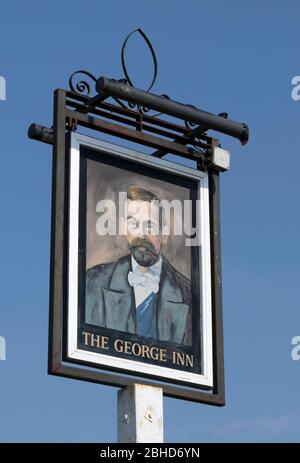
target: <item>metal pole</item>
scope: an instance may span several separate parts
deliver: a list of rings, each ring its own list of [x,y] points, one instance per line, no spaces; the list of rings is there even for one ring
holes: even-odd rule
[[[134,384],[118,391],[118,408],[117,412],[118,430],[118,443],[163,443],[163,392],[161,388],[139,384]]]
[[[187,121],[196,123],[205,127],[234,137],[239,139],[243,145],[248,142],[249,134],[249,130],[246,124],[233,121],[218,115],[207,112],[190,105],[180,103],[164,97],[132,87],[127,84],[103,77],[100,77],[96,84],[96,91],[102,95],[108,95],[122,99],[129,102],[144,106]]]
[[[31,124],[28,130],[28,137],[31,139],[37,140],[48,144],[53,144],[53,128],[46,127],[35,123],[34,123],[32,124]]]

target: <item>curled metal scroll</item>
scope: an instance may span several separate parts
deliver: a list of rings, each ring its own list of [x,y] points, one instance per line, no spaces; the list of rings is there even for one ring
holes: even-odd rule
[[[122,66],[125,78],[118,80],[132,87],[134,86],[128,72],[125,61],[125,52],[129,39],[133,34],[138,33],[145,41],[150,51],[153,62],[153,75],[151,83],[145,91],[150,91],[154,85],[157,77],[158,67],[156,55],[153,47],[149,39],[142,29],[138,28],[128,34],[123,43],[121,53],[121,58]],[[93,90],[97,81],[97,78],[89,72],[84,70],[77,70],[69,77],[69,86],[72,91],[87,96],[92,96]],[[125,104],[117,98],[113,98],[118,104],[124,108],[128,107],[142,114],[147,114],[150,110],[150,108],[129,102]],[[157,113],[152,116],[157,117],[163,113]],[[160,95],[165,98],[171,98],[167,95]]]
[[[150,91],[154,84],[156,80],[157,76],[157,71],[158,67],[155,52],[151,43],[149,39],[142,29],[138,28],[130,33],[125,39],[122,47],[121,54],[121,58],[123,71],[127,81],[129,85],[133,87],[134,86],[132,82],[128,73],[125,61],[125,51],[129,38],[135,33],[139,33],[143,38],[148,46],[152,56],[154,68],[154,71],[152,80],[149,86],[146,90],[146,91]]]
[[[89,96],[91,92],[91,85],[88,81],[87,78],[95,83],[97,82],[97,80],[92,74],[87,71],[81,70],[77,70],[79,71],[76,71],[70,76],[69,81],[69,85],[71,90],[78,93],[85,95],[85,96]],[[75,78],[76,78],[80,75],[86,76],[82,79],[77,82],[76,82]]]

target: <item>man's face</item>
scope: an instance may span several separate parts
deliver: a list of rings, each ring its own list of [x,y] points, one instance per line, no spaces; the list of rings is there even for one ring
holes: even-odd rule
[[[128,200],[127,203],[126,219],[127,233],[127,237],[131,253],[138,264],[144,267],[148,267],[151,266],[158,261],[160,256],[163,242],[163,238],[161,234],[160,219],[160,210],[158,206],[155,202]]]

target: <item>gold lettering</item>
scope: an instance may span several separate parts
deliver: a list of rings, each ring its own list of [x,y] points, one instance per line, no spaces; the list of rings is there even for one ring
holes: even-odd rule
[[[117,352],[121,352],[122,354],[123,350],[123,341],[119,339],[117,339],[114,343],[114,347]]]
[[[128,354],[132,353],[130,352],[131,342],[127,341],[124,342],[125,347],[124,349],[124,353]]]
[[[167,360],[166,355],[167,351],[154,346],[150,347],[147,345],[137,343],[137,342],[133,343],[129,341],[125,341],[120,339],[116,339],[114,343],[114,348],[117,352],[135,356],[138,357],[143,356],[141,357],[159,361],[166,362]],[[175,359],[174,355],[177,353],[173,352],[173,363],[175,363]]]
[[[185,365],[185,361],[184,354],[178,353],[177,351],[177,363],[183,365],[183,366]]]
[[[99,335],[97,335],[91,334],[90,344],[94,347],[96,343],[96,347],[100,348],[100,339]]]
[[[178,365],[187,366],[193,367],[193,355],[190,355],[173,351],[172,356],[172,362],[178,364]]]
[[[84,344],[87,345],[88,345],[89,341],[88,343],[88,339],[90,335],[90,333],[86,332],[82,332],[82,333],[84,336]]]
[[[142,349],[140,345],[138,343],[134,343],[132,346],[132,351],[133,355],[138,356],[142,355],[141,354],[141,349]]]
[[[145,345],[142,345],[142,357],[146,357],[146,358],[150,359],[150,352],[149,354],[150,349],[149,346]]]
[[[158,348],[156,347],[151,347],[150,352],[150,357],[154,360],[158,360],[159,355]]]
[[[164,349],[160,349],[160,353],[159,360],[162,361],[166,362],[167,361],[166,356],[166,350]]]
[[[84,344],[86,345],[90,345],[90,346],[99,348],[104,349],[109,349],[108,344],[108,337],[99,335],[97,335],[87,332],[82,332],[82,334],[84,337]]]
[[[101,340],[101,336],[99,335],[97,335],[91,334],[91,338],[90,342],[92,347],[96,346],[97,348],[101,348],[102,346]]]
[[[186,354],[186,365],[187,367],[189,362],[191,368],[192,366],[193,368],[193,355],[190,355]]]

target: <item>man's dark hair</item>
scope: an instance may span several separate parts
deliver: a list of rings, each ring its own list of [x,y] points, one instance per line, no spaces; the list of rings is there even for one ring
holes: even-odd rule
[[[160,200],[153,192],[137,187],[133,186],[128,188],[127,193],[127,198],[130,200],[134,200],[139,201],[137,200],[150,202],[153,201],[160,201]]]
[[[159,219],[160,233],[164,222],[164,213],[163,208],[160,207],[160,199],[152,192],[148,190],[139,187],[133,186],[132,186],[127,189],[127,199],[130,200],[135,201],[139,201],[156,202],[156,204],[159,208]]]

